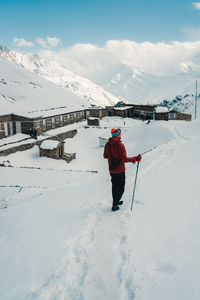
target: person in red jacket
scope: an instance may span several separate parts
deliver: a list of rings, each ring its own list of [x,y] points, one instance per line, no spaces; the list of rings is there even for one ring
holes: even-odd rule
[[[121,130],[119,129],[112,128],[111,130],[111,134],[112,136],[106,144],[104,150],[104,158],[109,160],[108,161],[109,171],[111,176],[112,188],[112,194],[113,200],[112,211],[120,210],[119,209],[119,205],[123,205],[123,201],[120,200],[124,192],[125,184],[125,163],[130,162],[134,163],[138,161],[139,162],[140,162],[142,157],[139,153],[139,155],[135,157],[127,157],[127,155],[126,150],[124,145],[121,141]]]

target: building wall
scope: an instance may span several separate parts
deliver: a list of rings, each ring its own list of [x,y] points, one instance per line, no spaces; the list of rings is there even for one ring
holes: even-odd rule
[[[168,112],[164,113],[155,113],[155,119],[158,120],[163,120],[168,121]]]
[[[191,121],[191,115],[187,114],[183,114],[176,111],[172,111],[169,113],[155,113],[155,106],[145,105],[135,105],[131,104],[125,106],[130,106],[130,109],[122,110],[117,110],[113,107],[109,106],[105,108],[87,109],[59,115],[56,115],[51,117],[30,119],[25,117],[19,116],[12,114],[8,115],[0,116],[0,139],[17,133],[22,133],[29,134],[31,128],[36,129],[38,134],[52,129],[79,122],[89,117],[93,117],[100,118],[107,116],[116,116],[135,118],[143,119],[150,120],[148,119],[165,120],[182,120]]]
[[[47,149],[40,149],[40,156],[47,157],[55,159],[59,159],[59,148],[51,150]]]
[[[59,159],[63,157],[62,156],[64,155],[64,143],[62,143],[58,148],[54,149],[41,149],[41,148],[39,149],[40,153],[41,158],[42,156],[51,158],[55,159]]]
[[[180,113],[176,111],[173,111],[169,112],[169,120],[180,120],[191,121],[192,117],[190,114],[186,114]]]
[[[18,116],[13,114],[9,114],[11,115],[0,116],[0,138],[1,138],[12,135],[18,133],[23,133],[28,134],[29,132],[29,128],[32,126],[33,122],[32,120],[24,117]]]
[[[87,124],[91,126],[91,125],[94,126],[99,126],[100,124],[100,120],[98,118],[92,119],[88,118],[87,120]]]
[[[38,133],[39,134],[41,134],[43,132],[56,128],[61,127],[66,125],[76,123],[74,122],[79,122],[85,119],[85,112],[83,109],[82,111],[78,111],[64,114],[54,116],[45,118],[39,118],[34,120],[34,129],[36,129]]]

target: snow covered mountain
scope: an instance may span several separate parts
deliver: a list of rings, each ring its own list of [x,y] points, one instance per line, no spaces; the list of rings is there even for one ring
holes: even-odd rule
[[[193,114],[194,112],[195,100],[195,96],[193,95],[185,94],[184,96],[180,95],[178,95],[174,98],[170,100],[168,100],[166,99],[161,102],[161,105],[166,107],[170,109],[170,110],[174,109],[184,113],[189,113]],[[200,97],[200,93],[197,97],[197,103],[199,107]]]
[[[64,88],[77,96],[89,101],[91,104],[103,106],[116,104],[120,99],[108,92],[101,87],[95,84],[89,80],[81,77],[77,75],[68,69],[64,66],[60,65],[55,61],[43,59],[36,54],[32,55],[32,54],[23,53],[12,50],[6,48],[1,46],[0,49],[0,57],[5,59],[25,68],[25,69],[43,77],[48,80],[61,87]]]
[[[27,115],[26,114],[31,111],[41,111],[45,110],[63,108],[69,111],[74,111],[91,105],[90,101],[79,97],[51,82],[37,75],[32,73],[17,65],[0,57],[0,114],[7,114],[11,113]]]
[[[162,75],[156,75],[146,71],[135,68],[131,68],[127,66],[120,65],[119,67],[109,74],[105,83],[104,78],[97,78],[97,82],[113,94],[120,95],[126,99],[127,99],[129,103],[135,103],[146,104],[151,103],[156,104],[162,102],[165,100],[172,102],[177,97],[182,99],[179,104],[178,108],[182,107],[186,104],[184,110],[190,108],[189,102],[194,102],[193,96],[191,96],[195,94],[195,81],[199,78],[200,74],[197,72],[193,71],[185,73],[173,73],[169,75],[164,74]],[[189,98],[187,95],[190,95],[190,100]]]

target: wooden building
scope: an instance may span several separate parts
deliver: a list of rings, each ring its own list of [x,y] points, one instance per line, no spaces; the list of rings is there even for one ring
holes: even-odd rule
[[[143,119],[146,120],[150,120],[155,119],[155,106],[153,105],[134,105],[133,104],[132,109],[129,114],[130,114],[130,117],[135,118]]]
[[[179,112],[175,110],[173,110],[169,111],[166,107],[157,106],[155,109],[155,119],[158,120],[166,120],[164,121],[173,120],[178,120],[191,121],[192,117],[191,114],[187,114]]]
[[[114,107],[114,115],[116,116],[125,117],[123,118],[128,118],[132,116],[133,114],[132,115],[133,110],[133,106],[123,106],[119,107]]]
[[[86,118],[88,119],[90,117],[95,117],[101,119],[106,116],[107,116],[108,112],[107,114],[107,109],[105,108],[94,106],[91,107],[85,110]]]
[[[0,138],[2,138],[18,133],[30,134],[31,130],[36,130],[38,135],[43,132],[77,122],[79,122],[86,119],[86,114],[85,110],[80,110],[78,111],[69,112],[63,113],[64,112],[59,113],[55,111],[55,115],[50,111],[39,113],[39,112],[27,114],[31,117],[25,117],[13,114],[5,115],[0,116]]]
[[[108,116],[118,116],[131,118],[148,119],[153,119],[154,117],[154,106],[148,105],[142,105],[128,104],[124,104],[124,103],[120,105],[122,106],[116,105],[118,106],[108,106],[106,107]]]
[[[29,134],[30,128],[33,127],[33,120],[22,116],[19,116],[14,114],[10,114],[8,115],[4,115],[0,116],[0,138],[2,138],[15,134],[20,133]]]
[[[18,133],[30,134],[31,130],[37,131],[37,134],[40,134],[49,130],[82,121],[88,119],[88,125],[100,126],[96,123],[98,123],[100,118],[101,119],[106,116],[118,116],[126,118],[134,118],[144,120],[182,120],[191,121],[192,117],[190,114],[185,114],[174,110],[170,111],[165,107],[163,107],[156,105],[143,105],[127,104],[120,102],[114,106],[107,106],[106,108],[98,107],[94,106],[87,109],[82,109],[70,112],[68,108],[49,109],[41,111],[28,113],[27,116],[21,116],[13,114],[3,115],[0,116],[0,138],[2,138]],[[94,117],[96,121],[92,120]]]
[[[179,111],[171,110],[173,111],[169,111],[168,116],[168,120],[178,120],[191,121],[192,117],[191,114],[187,114],[178,112]]]
[[[155,107],[155,120],[163,120],[168,121],[168,119],[169,109],[166,107],[159,106]]]
[[[54,114],[49,114],[45,116],[45,114],[41,116],[36,117],[35,116],[33,120],[34,128],[35,129],[37,130],[38,134],[40,134],[49,130],[53,129],[67,125],[72,124],[76,122],[79,122],[86,119],[86,115],[85,110],[78,110],[80,111],[76,111],[70,112],[57,114],[53,115]]]

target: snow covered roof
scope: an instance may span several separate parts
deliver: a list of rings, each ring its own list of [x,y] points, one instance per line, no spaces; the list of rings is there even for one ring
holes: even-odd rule
[[[41,110],[30,112],[25,115],[31,118],[36,118],[40,117],[43,118],[48,117],[52,117],[58,115],[69,113],[72,113],[77,111],[81,111],[85,109],[86,108],[79,105],[70,105],[68,106],[56,108],[52,108]]]
[[[89,117],[88,120],[99,120],[99,118],[97,117]]]
[[[62,143],[61,141],[53,140],[46,140],[42,142],[40,146],[40,149],[51,150],[58,148],[61,144]]]
[[[166,107],[161,106],[157,106],[155,109],[156,112],[159,113],[164,113],[169,112],[168,108]]]
[[[115,110],[126,110],[132,108],[132,106],[126,106],[122,107],[114,107]]]
[[[93,110],[102,109],[102,106],[90,106],[86,109],[89,110]]]

